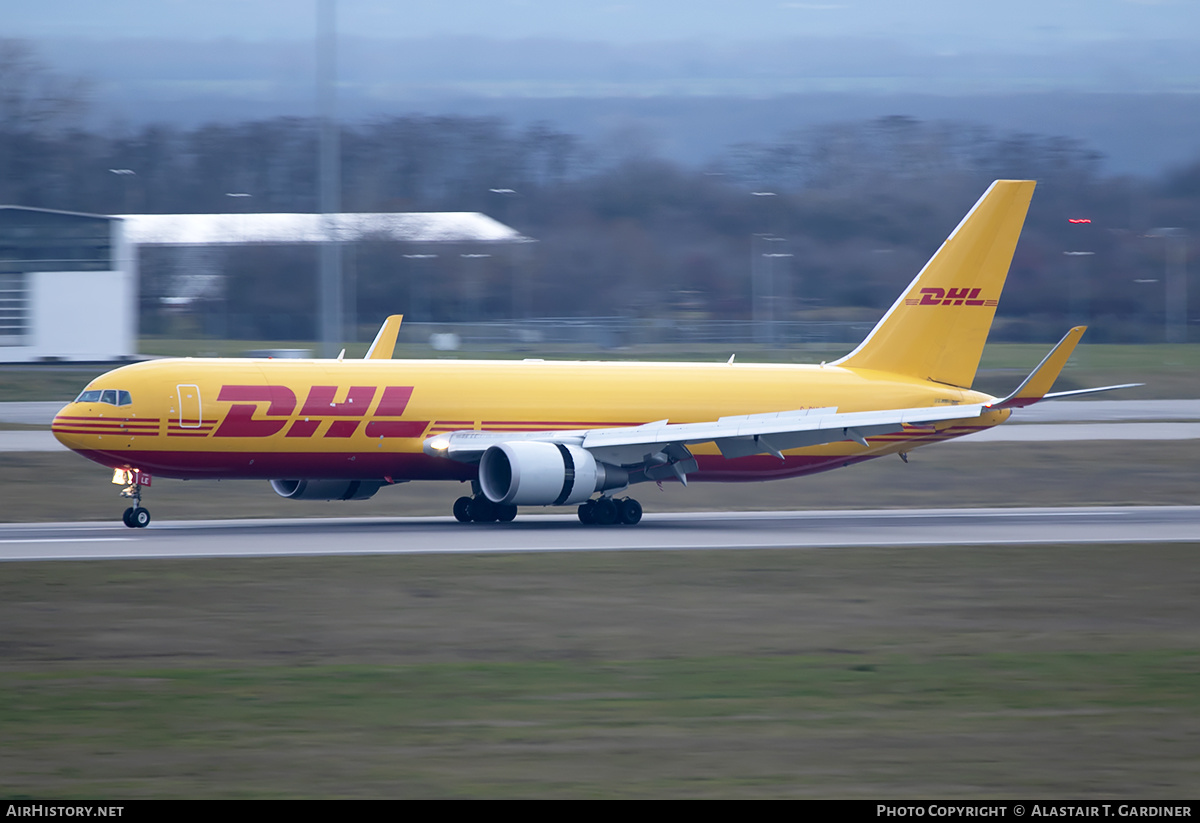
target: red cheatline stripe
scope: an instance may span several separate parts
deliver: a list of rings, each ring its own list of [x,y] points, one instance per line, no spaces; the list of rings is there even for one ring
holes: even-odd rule
[[[158,428],[142,428],[118,426],[50,426],[50,432],[72,432],[78,434],[158,434]]]
[[[86,425],[112,427],[128,427],[151,428],[158,428],[159,424],[156,422],[134,421],[108,420],[85,419],[81,420],[76,420],[60,418],[55,418],[51,423],[65,423],[67,425]]]
[[[56,415],[55,419],[62,420],[89,420],[107,422],[134,422],[147,424],[160,422],[158,418],[122,418],[110,416],[80,416]]]
[[[52,431],[53,434],[77,435],[84,435],[100,437],[104,436],[117,437],[158,437],[157,433],[123,432],[115,432],[107,431],[99,432],[92,430],[70,429],[57,429]]]
[[[64,432],[68,431],[77,432],[95,432],[99,434],[107,434],[111,432],[118,434],[125,432],[132,434],[158,434],[158,428],[127,428],[120,426],[91,426],[69,425],[67,426],[50,426],[50,431],[55,432]]]

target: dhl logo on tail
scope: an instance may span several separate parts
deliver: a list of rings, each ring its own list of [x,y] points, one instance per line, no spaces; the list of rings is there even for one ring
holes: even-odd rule
[[[979,299],[982,288],[967,289],[963,288],[953,288],[946,289],[935,287],[920,288],[921,299],[911,297],[905,299],[905,305],[940,306],[987,306],[994,307],[998,305],[998,299]]]

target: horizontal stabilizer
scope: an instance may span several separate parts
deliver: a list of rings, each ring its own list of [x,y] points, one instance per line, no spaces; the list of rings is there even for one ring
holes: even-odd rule
[[[990,408],[1018,408],[1031,405],[1043,399],[1061,372],[1087,327],[1078,326],[1071,329],[1064,337],[1018,387],[1014,392],[996,403],[991,404]]]
[[[1084,395],[1113,390],[1137,387],[1145,384],[1136,383],[1049,393],[1050,389],[1058,377],[1086,329],[1084,325],[1071,329],[1064,337],[1012,394],[988,406],[993,409],[1025,407],[1041,401]]]
[[[1042,402],[1069,397],[1098,393],[1122,389],[1134,388],[1144,386],[1144,383],[1132,383],[1128,384],[1123,384],[1051,393],[1047,394],[1042,398]]]

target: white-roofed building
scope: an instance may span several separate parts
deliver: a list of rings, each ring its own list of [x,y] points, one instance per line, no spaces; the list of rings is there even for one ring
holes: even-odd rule
[[[184,312],[204,300],[225,300],[228,256],[217,251],[238,246],[311,246],[337,240],[352,251],[357,245],[400,244],[392,258],[426,260],[442,257],[442,266],[465,268],[464,278],[476,277],[478,258],[488,258],[501,247],[514,248],[533,240],[484,214],[474,212],[309,214],[305,213],[251,214],[93,215],[0,205],[0,362],[127,359],[136,355],[139,291],[144,306],[148,296],[167,312]],[[179,249],[168,273],[152,277],[155,293],[147,295],[139,277],[143,249]],[[429,299],[430,283],[418,283],[407,290],[410,300]],[[292,282],[307,284],[308,271],[296,270]],[[387,306],[387,313],[414,309],[410,306]],[[352,275],[347,285],[352,294],[357,285]]]
[[[417,243],[522,243],[531,240],[513,229],[481,213],[471,212],[435,212],[431,213],[351,213],[331,215],[292,213],[258,214],[209,214],[121,215],[129,241],[135,245],[180,246],[232,245],[262,243],[281,244],[325,242],[331,240],[350,242],[368,238]]]

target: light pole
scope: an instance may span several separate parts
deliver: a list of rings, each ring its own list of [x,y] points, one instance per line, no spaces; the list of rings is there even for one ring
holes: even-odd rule
[[[407,309],[406,314],[410,313],[419,322],[429,323],[432,319],[432,307],[426,297],[427,289],[421,288],[421,284],[426,284],[432,281],[432,277],[428,276],[414,277],[411,271],[407,272],[409,289],[408,298],[411,304]],[[404,259],[417,260],[436,260],[439,256],[434,253],[411,253],[402,255]]]
[[[1187,336],[1186,229],[1177,227],[1163,227],[1149,230],[1147,237],[1163,237],[1166,241],[1165,262],[1165,293],[1164,334],[1166,343],[1186,343]]]
[[[340,152],[336,113],[336,0],[319,0],[317,7],[317,76],[320,135],[318,170],[320,207],[324,236],[320,251],[319,284],[321,355],[332,359],[342,342],[343,301],[340,239],[335,217],[341,210]]]
[[[249,200],[254,196],[252,194],[245,192],[226,192],[225,196],[236,200],[240,203],[245,205],[237,210],[240,212],[247,212],[250,208],[250,204]]]
[[[794,254],[783,252],[763,254],[768,272],[767,279],[768,292],[767,296],[768,308],[767,314],[768,334],[768,342],[773,347],[778,343],[777,328],[776,305],[779,301],[778,289],[776,285],[774,260],[784,258],[791,258]],[[786,238],[770,237],[763,240],[781,242],[786,242]]]
[[[786,238],[776,236],[769,233],[757,233],[752,235],[751,278],[751,301],[753,336],[756,343],[775,343],[775,318],[774,305],[775,289],[773,265],[772,261],[777,258],[790,258],[793,254],[767,252],[761,244],[787,242]]]
[[[510,288],[511,310],[513,319],[524,318],[528,317],[527,302],[528,289],[525,280],[526,273],[520,270],[517,259],[524,256],[510,251],[505,256],[510,272]],[[505,187],[489,188],[489,193],[497,196],[503,202],[502,211],[503,223],[512,229],[513,213],[520,204],[517,199],[521,196],[513,189]]]
[[[768,290],[773,291],[773,284],[762,282],[771,278],[770,264],[764,259],[766,255],[760,252],[760,242],[783,241],[771,232],[762,232],[751,235],[751,313],[753,341],[760,344],[769,339],[768,330],[764,324],[763,302]],[[774,191],[761,190],[749,192],[752,197],[761,198],[774,198],[778,196]],[[769,227],[772,222],[768,213],[765,222]]]
[[[1072,281],[1069,288],[1070,296],[1070,322],[1074,325],[1087,325],[1090,312],[1090,290],[1087,283],[1083,266],[1083,258],[1093,256],[1095,252],[1089,251],[1065,251],[1064,255],[1071,257],[1075,260],[1072,270]],[[1068,223],[1074,226],[1089,227],[1084,233],[1085,238],[1091,234],[1090,228],[1092,220],[1086,217],[1067,218]],[[1073,235],[1078,229],[1071,232]]]
[[[131,177],[136,176],[136,172],[128,168],[110,168],[109,171],[125,180],[131,181],[122,187],[123,213],[130,214],[132,210],[131,209],[130,195],[132,183]]]
[[[464,323],[478,322],[482,320],[480,309],[482,304],[481,293],[483,291],[482,274],[476,264],[467,264],[466,269],[465,288],[462,289],[463,300],[462,319]],[[493,256],[487,253],[460,253],[460,258],[466,260],[483,260]]]
[[[1089,251],[1064,251],[1064,255],[1072,258],[1077,262],[1073,265],[1070,292],[1070,321],[1072,325],[1088,325],[1088,319],[1090,312],[1090,295],[1087,282],[1083,270],[1083,258],[1092,256],[1096,253]]]

